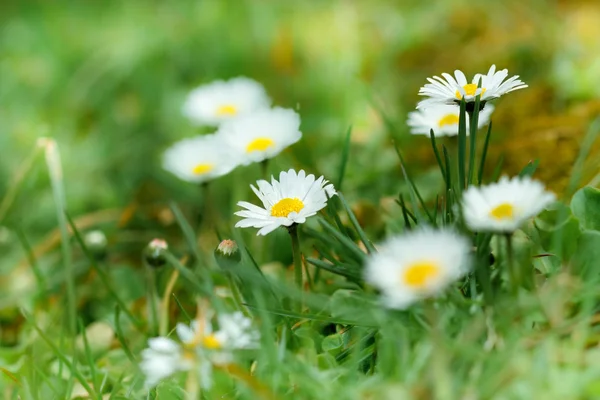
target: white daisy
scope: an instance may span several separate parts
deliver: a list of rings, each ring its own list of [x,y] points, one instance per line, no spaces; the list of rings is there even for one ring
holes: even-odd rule
[[[155,386],[162,380],[170,376],[179,371],[185,371],[191,369],[193,365],[184,355],[183,347],[178,343],[166,337],[158,337],[147,340],[149,347],[142,351],[142,360],[139,367],[146,377],[145,385],[150,388]]]
[[[231,314],[218,315],[219,329],[214,331],[210,319],[210,313],[202,321],[195,320],[189,325],[178,323],[175,329],[182,345],[166,337],[153,338],[149,340],[149,348],[142,351],[142,361],[139,366],[146,377],[146,387],[153,387],[168,376],[180,371],[195,370],[199,377],[201,385],[205,388],[209,388],[212,383],[212,365],[221,365],[233,362],[233,350],[257,348],[260,336],[258,331],[253,328],[252,321],[239,312]]]
[[[317,179],[311,174],[307,176],[304,170],[297,172],[292,169],[280,172],[279,181],[272,177],[270,183],[264,180],[257,181],[258,189],[251,184],[251,188],[263,203],[264,209],[253,204],[243,201],[236,203],[245,209],[234,214],[245,218],[234,226],[243,228],[248,227],[260,228],[257,235],[266,235],[281,226],[289,226],[295,223],[304,223],[307,217],[313,216],[326,205],[328,197],[336,195],[334,187],[322,176]]]
[[[419,95],[430,97],[422,101],[418,104],[417,108],[426,108],[434,104],[450,104],[459,103],[462,98],[467,102],[474,102],[477,95],[481,95],[481,101],[484,102],[498,98],[507,93],[516,90],[529,87],[517,78],[520,76],[513,76],[504,81],[508,75],[508,70],[506,69],[496,72],[496,68],[493,64],[486,75],[476,74],[470,84],[467,80],[463,72],[459,70],[454,71],[454,77],[446,72],[442,74],[443,78],[438,76],[426,79],[431,82],[423,86],[419,91]],[[478,83],[481,78],[481,87],[478,88]]]
[[[215,126],[226,120],[253,112],[257,110],[269,107],[271,102],[262,85],[255,81],[244,77],[238,77],[225,81],[220,80],[204,85],[200,86],[192,91],[188,96],[183,107],[183,114],[198,125],[210,125]]]
[[[555,201],[555,194],[546,191],[542,183],[527,177],[516,177],[512,178],[502,177],[499,182],[479,187],[471,186],[463,193],[462,204],[462,212],[467,226],[474,231],[511,232],[515,231],[528,219],[533,217],[543,210],[546,206]]]
[[[389,308],[405,309],[418,300],[438,294],[446,287],[465,275],[469,270],[471,265],[470,252],[472,246],[467,239],[450,230],[434,230],[430,228],[421,228],[399,236],[390,238],[379,247],[378,252],[373,254],[368,258],[365,269],[365,280],[381,291],[383,301]]]
[[[208,181],[226,174],[235,168],[238,164],[234,152],[222,140],[219,136],[213,134],[209,135],[204,135],[182,140],[176,143],[166,150],[163,156],[163,168],[167,170],[183,180],[191,182],[203,182]]]
[[[459,118],[460,110],[459,105],[436,104],[424,109],[422,108],[409,113],[407,123],[411,127],[410,134],[420,134],[430,136],[430,130],[433,130],[436,137],[443,136],[454,136],[458,135]],[[478,128],[488,124],[492,113],[494,109],[494,105],[489,104],[479,113]],[[468,136],[470,123],[467,115],[466,123]]]
[[[300,116],[292,110],[279,108],[261,110],[223,123],[217,132],[229,146],[236,150],[241,164],[247,165],[253,162],[259,162],[274,157],[287,147],[297,142],[303,136],[299,130]]]

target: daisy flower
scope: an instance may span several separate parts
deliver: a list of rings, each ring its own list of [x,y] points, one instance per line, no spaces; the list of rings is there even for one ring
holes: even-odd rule
[[[238,77],[225,81],[219,80],[199,87],[190,92],[183,106],[183,114],[198,125],[208,125],[215,126],[226,120],[262,109],[270,106],[271,101],[262,85],[255,81],[244,77]]]
[[[517,177],[511,178],[503,177],[496,183],[479,187],[471,186],[463,193],[462,204],[462,212],[467,226],[474,231],[485,231],[509,233],[515,231],[527,220],[535,216],[555,200],[555,194],[546,191],[542,183],[527,177]]]
[[[433,130],[436,137],[445,136],[454,136],[458,135],[458,130],[460,109],[458,105],[436,104],[424,109],[423,108],[409,113],[407,123],[410,128],[411,134],[420,134],[430,136],[430,130]],[[491,115],[494,109],[494,105],[487,105],[479,114],[478,129],[489,123]],[[470,122],[468,116],[466,120],[467,132],[467,136],[469,133]]]
[[[142,360],[140,368],[146,377],[146,387],[156,386],[160,381],[177,372],[193,370],[197,372],[203,387],[208,388],[212,382],[212,366],[227,364],[233,362],[233,351],[241,349],[249,349],[258,348],[260,335],[252,326],[252,322],[240,312],[218,316],[219,329],[214,331],[209,318],[194,321],[189,325],[178,323],[175,330],[182,344],[165,337],[154,338],[149,340],[149,347],[142,351]]]
[[[299,130],[300,116],[292,110],[279,108],[261,110],[223,123],[217,132],[229,146],[237,152],[241,164],[247,165],[253,162],[259,162],[274,157],[287,147],[297,142],[303,136]]]
[[[471,245],[467,239],[450,230],[434,230],[430,228],[421,228],[399,236],[390,238],[379,247],[378,252],[370,255],[366,262],[365,273],[365,280],[380,290],[384,304],[389,308],[405,309],[418,300],[438,294],[445,288],[466,274],[470,268],[470,255]]]
[[[423,86],[419,91],[419,95],[430,97],[422,101],[417,106],[417,108],[426,108],[434,104],[452,104],[459,103],[464,98],[467,103],[474,102],[477,95],[481,95],[481,103],[498,98],[507,93],[516,90],[529,87],[517,78],[520,76],[513,76],[506,80],[508,73],[507,69],[496,72],[496,66],[492,65],[486,75],[476,74],[469,84],[463,72],[459,70],[454,71],[454,77],[446,72],[442,74],[443,78],[438,76],[426,79],[431,82]],[[478,83],[481,78],[481,87],[478,88]]]
[[[280,172],[279,181],[272,177],[270,183],[265,180],[256,181],[258,188],[250,186],[263,204],[263,208],[241,200],[237,204],[245,209],[234,214],[244,218],[234,226],[243,228],[250,227],[259,228],[258,235],[266,235],[282,225],[288,227],[294,224],[304,223],[307,217],[313,216],[326,205],[328,197],[336,195],[335,187],[321,176],[317,180],[313,174],[307,175],[304,170],[297,172],[292,169]]]
[[[235,156],[230,148],[223,142],[219,136],[213,134],[209,135],[204,135],[182,140],[176,143],[166,150],[163,156],[163,168],[172,173],[182,180],[198,183],[208,181],[226,174],[233,170],[238,164]]]

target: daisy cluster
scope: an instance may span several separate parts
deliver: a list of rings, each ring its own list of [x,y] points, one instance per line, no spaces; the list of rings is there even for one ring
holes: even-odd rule
[[[460,101],[464,99],[467,104],[474,105],[476,98],[480,98],[480,109],[478,124],[478,129],[488,124],[494,109],[493,105],[486,102],[496,99],[509,92],[528,87],[516,76],[508,78],[508,69],[496,71],[496,66],[492,65],[486,74],[476,73],[470,83],[462,71],[456,69],[454,76],[443,72],[442,77],[436,76],[426,79],[430,82],[420,89],[419,95],[429,97],[418,103],[417,110],[409,113],[407,123],[412,134],[421,134],[429,136],[432,130],[436,136],[458,136]],[[470,122],[467,117],[466,122],[468,134]]]
[[[162,380],[180,371],[192,371],[197,375],[201,385],[205,388],[209,388],[212,383],[212,372],[213,366],[225,366],[233,361],[234,351],[258,348],[260,335],[252,326],[252,321],[239,312],[231,314],[222,314],[217,317],[218,330],[211,323],[212,312],[208,312],[206,317],[195,320],[188,325],[180,323],[175,327],[179,342],[167,337],[158,337],[148,340],[149,347],[143,350],[140,368],[146,377],[146,387],[152,387],[156,385]]]
[[[439,295],[472,270],[473,238],[468,233],[492,233],[508,237],[555,200],[555,195],[545,190],[544,185],[528,176],[502,177],[498,182],[482,186],[468,186],[456,192],[458,206],[450,211],[455,219],[441,228],[419,226],[402,234],[389,237],[370,254],[366,254],[363,271],[364,280],[379,291],[382,304],[390,308],[405,309],[422,299]],[[186,181],[201,182],[226,174],[237,166],[265,160],[274,156],[301,138],[299,116],[291,110],[269,107],[270,101],[261,85],[246,78],[238,78],[225,82],[219,81],[196,89],[190,94],[183,108],[183,113],[195,123],[218,126],[216,133],[183,140],[166,151],[164,158],[164,167]],[[211,324],[211,318],[200,318],[189,326],[178,323],[176,329],[179,341],[164,337],[150,339],[148,348],[142,353],[141,369],[146,375],[148,386],[154,386],[162,379],[179,371],[196,371],[203,385],[210,385],[212,366],[232,363],[234,351],[257,347],[259,337],[250,320],[239,313],[218,316],[218,329]],[[508,70],[497,71],[493,65],[486,75],[476,74],[469,83],[461,71],[434,77],[418,93],[426,97],[409,116],[408,123],[413,134],[457,135],[461,101],[470,105],[466,109],[481,126],[488,123],[494,108],[489,102],[515,90],[527,87],[517,76],[508,78]],[[266,235],[281,227],[287,228],[297,243],[297,227],[326,206],[330,198],[337,195],[335,188],[324,177],[290,169],[269,180],[258,180],[251,188],[260,201],[259,205],[244,201],[236,203],[242,208],[234,214],[242,218],[235,226],[241,228],[256,228],[258,235]],[[215,251],[222,258],[239,257],[236,243],[225,239]],[[295,265],[300,275],[299,283],[302,290],[302,259],[294,251]]]
[[[218,81],[198,87],[189,94],[183,106],[183,114],[195,124],[218,127],[215,133],[184,139],[171,146],[163,155],[163,167],[182,180],[199,183],[208,181],[227,174],[238,166],[264,161],[277,155],[287,147],[297,142],[302,136],[300,129],[300,116],[292,110],[277,107],[271,108],[271,101],[262,85],[248,78],[239,77],[226,81]]]

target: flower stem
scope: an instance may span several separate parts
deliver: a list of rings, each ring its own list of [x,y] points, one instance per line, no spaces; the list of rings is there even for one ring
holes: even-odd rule
[[[300,246],[297,228],[297,224],[293,223],[288,229],[291,238],[292,244],[292,249],[294,265],[294,275],[296,284],[302,293],[303,287],[302,264],[302,255],[300,250]],[[300,300],[299,304],[300,310],[302,307],[302,300]]]
[[[512,240],[512,233],[506,233],[505,236],[506,241],[507,263],[511,287],[513,294],[517,292],[519,284],[519,274],[515,266],[514,262]]]

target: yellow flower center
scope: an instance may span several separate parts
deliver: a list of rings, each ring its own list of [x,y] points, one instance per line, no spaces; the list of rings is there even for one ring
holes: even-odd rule
[[[287,217],[292,212],[298,212],[304,208],[304,203],[300,199],[296,198],[284,198],[271,207],[271,215],[275,217]]]
[[[197,175],[202,175],[207,173],[214,169],[214,165],[212,164],[201,163],[193,167],[192,172]]]
[[[430,280],[438,276],[440,272],[440,268],[438,264],[433,262],[427,261],[419,261],[421,262],[416,262],[409,266],[405,269],[403,278],[405,283],[409,286],[416,289],[420,289],[424,287]]]
[[[495,219],[499,220],[508,219],[513,219],[514,215],[514,208],[511,204],[507,203],[503,203],[493,208],[490,212],[490,216]]]
[[[233,116],[237,114],[238,112],[237,107],[231,104],[226,104],[218,107],[216,112],[217,116]]]
[[[204,347],[211,350],[215,350],[219,349],[223,346],[222,345],[218,339],[216,338],[214,334],[212,334],[202,338],[202,343],[203,347]]]
[[[255,151],[264,151],[269,148],[275,145],[273,140],[269,138],[262,137],[256,139],[249,143],[247,147],[246,148],[246,152],[249,153]]]
[[[442,127],[447,126],[454,125],[459,123],[459,119],[458,115],[452,114],[448,114],[444,116],[438,121],[439,128],[444,128]]]
[[[475,96],[476,93],[479,85],[472,83],[463,86],[464,91],[467,96]],[[456,91],[456,96],[458,99],[462,99],[462,96],[459,90]],[[482,88],[480,93],[482,96],[485,92],[487,88]]]

